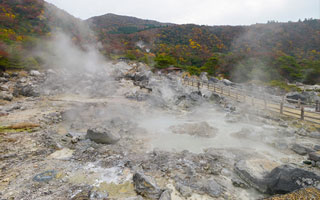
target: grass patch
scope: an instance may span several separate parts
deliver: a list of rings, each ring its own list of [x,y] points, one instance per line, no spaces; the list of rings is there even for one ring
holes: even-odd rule
[[[15,124],[8,126],[0,126],[0,133],[10,133],[25,132],[29,132],[29,133],[34,131],[34,128],[40,127],[39,126],[38,124],[26,123],[17,123],[19,124]]]
[[[268,86],[275,87],[279,88],[287,92],[298,91],[296,92],[301,92],[302,90],[298,87],[294,85],[289,85],[285,82],[276,80],[273,80],[267,84]]]

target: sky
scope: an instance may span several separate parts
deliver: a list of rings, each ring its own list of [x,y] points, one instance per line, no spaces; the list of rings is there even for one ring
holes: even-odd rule
[[[294,21],[307,18],[320,18],[320,0],[45,0],[68,12],[74,16],[82,19],[86,19],[95,16],[103,15],[108,13],[112,13],[120,15],[132,16],[144,19],[156,20],[162,22],[168,22],[180,24],[184,24],[191,23],[205,25],[247,25],[259,23],[265,23],[272,20],[281,22]]]

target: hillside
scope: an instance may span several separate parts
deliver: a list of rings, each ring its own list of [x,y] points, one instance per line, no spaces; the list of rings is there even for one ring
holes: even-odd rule
[[[126,56],[130,59],[141,61],[159,68],[163,68],[173,65],[183,68],[192,74],[198,75],[202,72],[207,72],[211,75],[224,77],[239,82],[254,80],[269,82],[273,80],[279,81],[302,82],[314,84],[320,82],[320,20],[308,19],[303,21],[283,23],[271,22],[264,24],[257,24],[249,26],[201,26],[192,24],[178,25],[111,14],[93,17],[85,21],[76,18],[64,11],[41,0],[4,0],[0,2],[1,13],[0,36],[1,40],[0,47],[0,68],[6,68],[10,67],[17,68],[25,67],[29,68],[41,64],[41,60],[30,55],[38,40],[51,37],[51,33],[59,30],[67,33],[72,36],[74,42],[80,45],[89,42],[95,43],[97,39],[102,44],[101,53],[110,58],[114,58]],[[91,32],[89,26],[95,33]]]
[[[123,16],[110,13],[102,16],[93,17],[85,21],[87,21],[90,25],[91,23],[92,28],[105,31],[105,32],[113,34],[128,34],[150,29],[158,27],[164,27],[171,26],[174,24],[166,23],[162,23],[152,20],[148,20],[140,19],[135,17]]]
[[[32,53],[39,43],[39,42],[49,40],[52,36],[52,32],[58,31],[62,31],[72,37],[76,43],[80,44],[81,42],[90,41],[94,38],[87,25],[80,20],[72,16],[66,12],[42,0],[3,0],[0,4],[0,65],[0,69],[9,68],[25,68],[29,69],[34,68],[38,68],[41,64],[41,58],[34,56]]]
[[[121,54],[125,55],[129,58],[138,60],[149,63],[156,60],[156,67],[166,67],[171,65],[175,65],[187,69],[190,73],[195,74],[205,71],[212,75],[218,76],[219,74],[232,80],[241,82],[256,79],[263,81],[279,80],[298,81],[309,83],[315,83],[320,82],[320,71],[319,67],[320,51],[320,20],[310,19],[304,21],[284,23],[271,22],[267,24],[257,24],[249,26],[202,26],[190,24],[184,25],[173,25],[166,27],[159,27],[143,31],[139,31],[129,34],[115,34],[101,27],[97,23],[96,28],[100,41],[103,43],[106,55]],[[124,24],[122,28],[127,27]]]

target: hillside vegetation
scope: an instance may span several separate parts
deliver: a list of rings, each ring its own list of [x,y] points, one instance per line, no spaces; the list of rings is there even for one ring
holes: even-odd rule
[[[58,31],[62,31],[71,36],[74,42],[78,44],[88,42],[94,38],[92,34],[88,30],[85,23],[80,20],[75,18],[64,11],[59,9],[52,5],[42,0],[2,0],[0,4],[0,69],[6,69],[10,68],[17,69],[29,69],[38,68],[41,66],[42,62],[41,58],[36,56],[34,52],[39,45],[43,45],[41,42],[49,40],[52,36],[52,32]]]
[[[179,25],[110,14],[94,17],[84,21],[77,19],[65,12],[41,0],[2,0],[0,4],[0,17],[1,21],[0,28],[0,68],[35,68],[42,64],[40,59],[30,53],[35,48],[38,41],[49,39],[54,31],[61,30],[71,35],[74,42],[80,45],[85,42],[99,41],[102,45],[101,52],[109,58],[125,57],[129,59],[141,61],[159,68],[165,68],[172,65],[183,68],[192,74],[198,75],[202,72],[206,72],[210,75],[224,77],[239,82],[244,82],[254,80],[269,82],[273,80],[295,82],[302,82],[310,84],[320,83],[320,21],[315,19],[306,19],[302,21],[285,23],[271,22],[264,24],[257,24],[249,26],[202,26],[191,24]],[[95,34],[89,31],[87,26],[94,30]]]

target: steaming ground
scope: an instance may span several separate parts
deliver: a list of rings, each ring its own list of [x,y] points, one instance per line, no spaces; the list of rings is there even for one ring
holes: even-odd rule
[[[318,133],[317,129],[301,122],[283,119],[271,113],[256,112],[243,105],[207,91],[183,86],[181,82],[181,75],[152,73],[148,67],[142,64],[110,63],[104,61],[95,48],[89,47],[84,51],[73,45],[66,35],[60,34],[52,44],[52,54],[42,55],[50,69],[36,73],[11,75],[6,82],[10,90],[15,90],[18,97],[10,102],[1,102],[0,123],[1,127],[27,122],[40,127],[14,130],[9,128],[0,134],[1,169],[0,196],[4,199],[139,199],[182,199],[256,199],[266,197],[278,188],[264,189],[268,184],[263,182],[263,177],[276,167],[284,164],[293,163],[295,167],[305,169],[309,172],[319,173],[319,168],[301,163],[308,158],[304,151],[318,148],[319,138],[309,137]],[[99,144],[86,137],[87,129],[105,128],[112,133],[119,135],[120,140],[112,144]],[[308,186],[318,184],[315,174],[312,178],[305,178],[299,181]],[[293,148],[296,143],[301,146]]]

